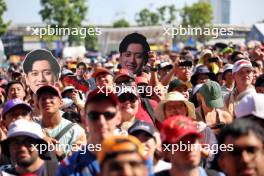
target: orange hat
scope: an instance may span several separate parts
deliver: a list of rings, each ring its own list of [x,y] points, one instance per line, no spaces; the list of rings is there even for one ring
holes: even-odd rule
[[[99,162],[100,163],[101,163],[107,159],[108,155],[119,154],[119,153],[130,152],[134,152],[138,153],[145,161],[146,158],[144,154],[144,148],[142,144],[136,137],[129,135],[127,136],[113,136],[104,140],[102,144],[102,148],[100,152],[98,153],[97,158]]]

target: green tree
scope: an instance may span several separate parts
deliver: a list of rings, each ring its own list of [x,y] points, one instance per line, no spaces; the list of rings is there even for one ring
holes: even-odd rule
[[[120,19],[118,20],[113,23],[113,27],[115,28],[122,27],[129,27],[130,26],[129,22],[124,19]]]
[[[212,18],[213,20],[212,13],[212,8],[210,4],[205,2],[198,2],[196,3],[195,3],[191,6],[185,6],[182,11],[181,15],[182,19],[182,26],[187,27],[198,28],[202,29],[203,32],[205,28],[209,29],[212,25]],[[207,36],[206,37],[202,31],[201,35],[197,35],[196,38],[197,39],[202,42],[209,39]]]
[[[7,8],[6,4],[4,0],[0,0],[0,36],[4,35],[5,34],[10,23],[10,22],[5,23],[3,19],[2,18],[2,17],[4,13],[7,9]]]
[[[146,8],[142,9],[136,16],[136,22],[137,22],[139,26],[154,26],[159,24],[160,17],[159,16],[156,12],[153,12]]]
[[[89,50],[98,50],[98,41],[97,43],[98,39],[97,41],[97,36],[95,35],[88,35],[85,39],[85,48]]]
[[[39,12],[41,16],[43,21],[52,26],[56,26],[56,25],[61,28],[81,28],[82,26],[82,22],[85,18],[88,8],[85,3],[87,2],[84,0],[41,0],[42,9]],[[78,36],[74,35],[69,35],[68,38],[69,45],[77,44],[77,45],[81,43],[82,39]]]
[[[171,24],[176,20],[176,13],[177,11],[174,5],[165,5],[163,6],[162,6],[158,8],[157,9],[160,19],[160,23]]]

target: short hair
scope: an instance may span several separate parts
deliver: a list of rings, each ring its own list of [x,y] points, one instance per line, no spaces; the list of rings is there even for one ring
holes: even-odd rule
[[[261,75],[257,78],[255,83],[255,87],[264,87],[264,74]]]
[[[121,42],[119,46],[119,52],[122,53],[126,51],[127,51],[128,46],[132,43],[141,44],[143,48],[144,62],[144,64],[146,64],[148,59],[148,52],[150,51],[150,47],[147,41],[146,37],[141,34],[137,33],[132,33],[128,35],[121,41]]]
[[[242,118],[236,120],[232,123],[225,126],[220,133],[218,137],[218,140],[219,144],[223,144],[228,136],[235,137],[233,138],[238,138],[242,136],[247,135],[251,132],[259,139],[260,139],[263,144],[264,142],[264,129],[257,123],[251,119],[246,118]]]
[[[76,67],[77,68],[81,67],[79,66],[84,66],[84,67],[86,71],[87,67],[85,63],[83,62],[79,62]]]
[[[53,71],[58,78],[60,75],[60,66],[57,61],[55,57],[54,57],[50,51],[42,49],[37,49],[39,50],[34,50],[30,52],[27,54],[23,63],[23,70],[25,74],[28,74],[28,72],[32,71],[32,67],[34,63],[34,62],[39,61],[45,60],[48,61],[51,67],[52,73]]]

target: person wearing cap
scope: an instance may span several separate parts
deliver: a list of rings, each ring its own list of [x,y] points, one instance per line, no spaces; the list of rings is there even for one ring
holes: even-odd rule
[[[140,101],[139,97],[135,89],[135,87],[125,86],[127,87],[122,87],[117,93],[118,98],[119,102],[118,106],[119,106],[121,117],[121,122],[119,126],[122,131],[127,131],[129,127],[133,125],[137,120],[136,115],[139,109],[140,104],[139,100]]]
[[[23,84],[21,82],[17,81],[10,81],[7,86],[6,88],[7,96],[7,100],[10,99],[14,99],[18,98],[22,100],[25,100],[26,96],[26,91]]]
[[[32,108],[28,104],[23,101],[19,99],[10,99],[12,100],[8,100],[4,105],[2,113],[2,119],[5,126],[8,130],[9,125],[13,122],[19,119],[25,119],[30,121],[33,119],[33,115]]]
[[[193,119],[196,119],[195,110],[193,103],[189,102],[184,96],[184,95],[176,91],[172,92],[167,93],[165,100],[161,100],[158,105],[158,106],[155,110],[155,114],[156,118],[159,122],[163,122],[166,119],[174,115],[182,115],[190,117]]]
[[[184,175],[193,176],[207,176],[208,170],[203,169],[200,165],[200,160],[201,162],[202,156],[203,148],[194,148],[193,145],[199,146],[200,142],[201,134],[197,130],[196,124],[189,118],[185,116],[180,115],[178,116],[173,116],[165,120],[160,131],[161,135],[163,150],[166,154],[170,161],[172,165],[171,169],[159,172],[155,176],[180,176]],[[188,145],[192,145],[192,147],[187,147],[181,150],[179,149],[183,144]],[[175,147],[171,145],[177,145],[178,149],[174,150]]]
[[[85,107],[84,123],[86,128],[88,132],[87,146],[77,152],[73,153],[70,157],[63,159],[62,163],[57,172],[57,176],[72,175],[89,175],[96,176],[100,171],[99,165],[96,154],[101,150],[102,142],[103,140],[108,138],[113,135],[116,129],[117,129],[117,125],[121,123],[121,118],[118,107],[118,99],[116,95],[112,92],[105,92],[108,90],[105,88],[102,90],[98,88],[90,92],[86,100]]]
[[[222,79],[224,80],[224,84],[221,88],[222,91],[224,96],[228,93],[232,91],[235,85],[235,83],[232,73],[233,65],[231,64],[226,64],[223,69]]]
[[[264,129],[264,110],[263,106],[264,94],[260,93],[257,93],[253,94],[248,94],[242,98],[235,108],[235,114],[236,118],[249,118],[255,121],[261,125]]]
[[[0,175],[34,175],[43,176],[45,175],[50,176],[54,176],[57,168],[58,163],[55,161],[44,161],[44,159],[49,159],[46,157],[51,157],[51,155],[48,155],[48,143],[44,139],[44,135],[41,128],[39,124],[23,119],[20,119],[10,124],[8,132],[6,139],[0,142],[1,147],[3,154],[10,157],[10,158],[15,164],[14,166],[10,166],[0,171]]]
[[[189,95],[188,86],[182,81],[178,79],[175,79],[173,80],[169,83],[168,92],[172,92],[175,91],[179,92],[184,95],[184,96],[188,101],[189,99]]]
[[[150,51],[150,47],[147,41],[146,37],[141,34],[137,33],[131,33],[126,36],[121,42],[119,46],[120,60],[119,58],[120,63],[122,66],[122,68],[128,69],[128,71],[132,74],[137,74],[142,72],[143,66],[145,66],[148,62],[148,52]]]
[[[229,149],[225,151],[219,151],[219,155],[217,163],[219,168],[228,176],[262,176],[264,175],[264,169],[263,165],[264,157],[264,129],[259,124],[255,122],[250,119],[241,119],[237,119],[231,124],[224,128],[221,132],[219,136],[219,145],[226,145]]]
[[[193,66],[193,60],[191,56],[184,55],[182,56],[181,56],[179,61],[177,60],[174,62],[173,69],[171,69],[169,73],[161,80],[162,85],[166,86],[167,85],[168,85],[171,80],[175,77],[180,80],[184,82],[188,87],[189,88],[193,87],[192,86],[191,81],[190,83],[191,77]]]
[[[92,76],[95,80],[97,88],[98,87],[103,87],[105,86],[110,88],[111,90],[113,87],[113,82],[114,84],[113,78],[113,74],[108,70],[104,68],[97,68],[92,75]]]
[[[128,69],[123,68],[122,67],[116,75],[115,74],[114,81],[117,86],[121,85],[134,86],[136,85],[135,81],[135,77],[130,73]]]
[[[136,121],[128,130],[128,134],[134,136],[140,140],[143,145],[144,143],[144,149],[145,155],[151,157],[151,159],[154,159],[154,155],[156,147],[156,139],[154,135],[155,131],[155,129],[150,123],[142,121]]]
[[[166,61],[165,62],[161,62],[158,67],[158,71],[159,79],[162,80],[163,79],[165,75],[167,75],[169,71],[173,68],[173,65],[170,63]]]
[[[255,88],[257,93],[264,93],[264,74],[260,75],[257,79],[255,83]]]
[[[128,134],[134,136],[140,140],[144,147],[144,152],[146,157],[147,156],[150,163],[151,163],[151,167],[153,167],[154,172],[155,172],[167,169],[171,167],[170,163],[165,162],[162,160],[161,159],[161,143],[159,137],[160,139],[160,136],[158,132],[156,130],[150,123],[142,121],[136,121],[128,130]]]
[[[134,137],[129,135],[130,136],[114,136],[104,140],[102,146],[102,150],[98,154],[98,161],[100,164],[101,171],[100,176],[121,176],[125,175],[142,176],[147,176],[149,175],[147,166],[146,161],[146,157],[144,154],[144,149],[141,143],[138,139]]]
[[[37,89],[43,85],[48,84],[54,85],[59,79],[60,73],[60,67],[56,59],[52,54],[50,51],[43,49],[38,49],[32,51],[27,54],[23,63],[23,72],[25,73],[26,77],[26,81],[29,86],[34,93],[38,90]]]
[[[135,83],[136,81],[137,88],[139,92],[140,97],[143,98],[151,98],[152,92],[148,92],[148,88],[149,84],[148,78],[147,78],[143,76],[139,76],[135,78]]]
[[[198,65],[200,66],[197,66],[194,73],[191,78],[191,82],[193,86],[193,87],[197,85],[198,84],[204,83],[210,80],[215,81],[216,81],[216,77],[214,73],[210,72],[210,71],[207,67],[203,65]]]
[[[231,123],[233,119],[231,115],[227,112],[221,109],[222,108],[224,107],[224,103],[220,85],[216,82],[212,81],[207,81],[209,82],[204,83],[202,87],[200,88],[198,93],[198,97],[200,104],[200,105],[196,110],[196,112],[197,120],[205,122],[214,132],[216,135],[219,134],[219,130],[224,127],[225,124],[230,123]]]
[[[62,98],[60,92],[55,86],[46,85],[39,88],[36,93],[37,99],[37,105],[42,117],[41,122],[42,127],[45,131],[50,142],[55,142],[61,144],[58,149],[62,151],[56,151],[60,161],[64,157],[70,153],[72,148],[68,147],[63,147],[63,145],[81,145],[86,144],[86,135],[84,129],[77,124],[72,124],[72,122],[63,118],[60,109],[62,105]],[[65,128],[67,129],[62,136],[58,134]]]
[[[252,87],[253,75],[253,68],[251,62],[247,60],[243,60],[243,59],[236,62],[235,62],[233,67],[232,72],[235,82],[235,88],[229,93],[225,95],[224,100],[225,108],[234,118],[234,108],[241,98],[247,94],[253,93],[257,92],[256,91],[253,85]]]

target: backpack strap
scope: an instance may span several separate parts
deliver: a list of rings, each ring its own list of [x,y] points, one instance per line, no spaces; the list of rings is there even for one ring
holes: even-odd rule
[[[54,138],[55,139],[59,141],[61,137],[65,134],[75,125],[77,124],[75,123],[70,123],[62,129]]]
[[[156,122],[154,112],[152,107],[150,103],[148,98],[141,98],[143,106],[147,111],[152,120],[152,121],[156,127]]]

